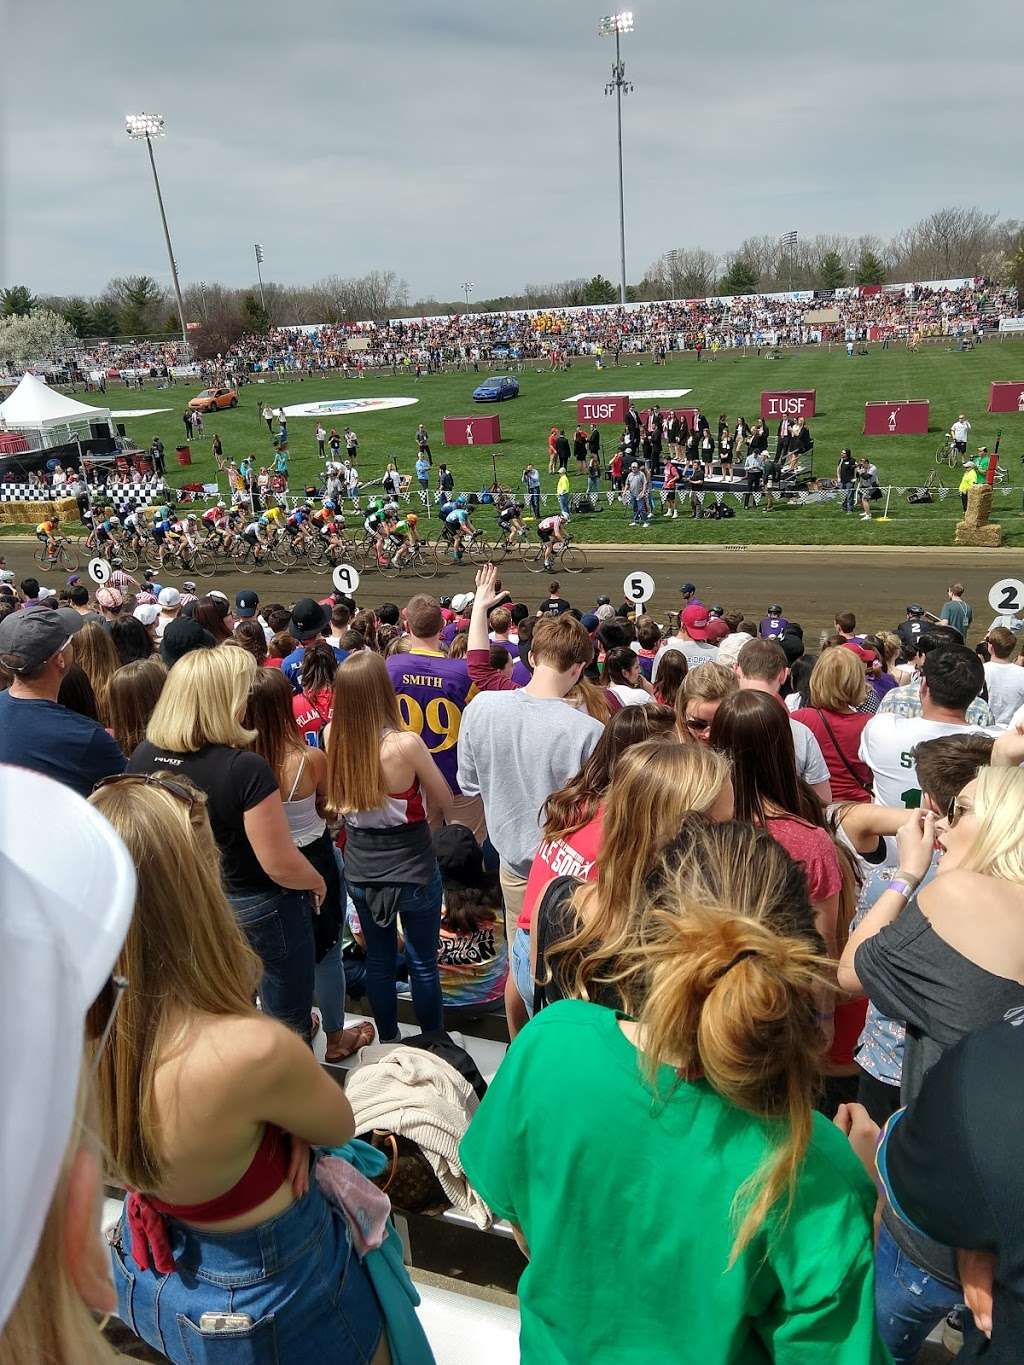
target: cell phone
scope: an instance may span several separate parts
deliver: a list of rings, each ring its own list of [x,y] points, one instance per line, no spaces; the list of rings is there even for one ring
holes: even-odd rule
[[[221,1334],[251,1330],[253,1323],[252,1317],[248,1314],[207,1312],[201,1315],[199,1322],[200,1331],[205,1334]]]

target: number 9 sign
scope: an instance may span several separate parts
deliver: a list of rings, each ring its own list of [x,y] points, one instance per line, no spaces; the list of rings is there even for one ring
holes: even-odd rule
[[[998,613],[1005,615],[1018,616],[1024,608],[1024,582],[1011,578],[1006,578],[995,583],[990,590],[988,598],[990,607]]]
[[[86,567],[90,577],[96,584],[101,586],[109,580],[112,570],[107,560],[98,556],[91,559]]]
[[[655,583],[651,575],[642,571],[636,571],[626,576],[623,587],[626,600],[638,606],[646,603],[653,597],[655,590]]]
[[[360,579],[359,572],[352,566],[348,564],[339,564],[334,569],[332,579],[335,588],[340,592],[352,595],[358,590]]]

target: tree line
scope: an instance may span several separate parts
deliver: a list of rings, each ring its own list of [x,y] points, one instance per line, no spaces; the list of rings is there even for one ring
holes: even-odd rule
[[[941,208],[887,241],[873,235],[800,234],[792,242],[772,233],[748,237],[734,249],[721,254],[701,245],[667,249],[626,292],[631,302],[802,289],[833,290],[847,285],[980,276],[1015,285],[1024,299],[1024,223],[976,208]],[[245,334],[266,332],[271,326],[313,322],[334,323],[467,312],[463,299],[409,298],[408,284],[392,271],[376,270],[352,279],[331,275],[305,287],[266,283],[261,290],[197,281],[182,290],[189,337],[200,357],[221,354]],[[181,329],[171,292],[147,275],[114,277],[97,297],[35,295],[23,283],[0,289],[0,358],[18,359],[39,332],[42,311],[63,321],[48,324],[61,345],[88,338],[175,336]],[[471,301],[467,311],[476,312],[616,303],[617,286],[600,274],[545,284],[527,284],[517,293]],[[35,328],[9,321],[37,316]]]

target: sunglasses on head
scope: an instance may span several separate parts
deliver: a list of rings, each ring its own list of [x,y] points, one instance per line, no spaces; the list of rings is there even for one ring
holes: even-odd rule
[[[161,772],[146,774],[134,774],[122,773],[105,778],[96,783],[93,788],[93,794],[107,787],[130,784],[152,786],[165,791],[188,805],[190,812],[203,801],[203,794]]]

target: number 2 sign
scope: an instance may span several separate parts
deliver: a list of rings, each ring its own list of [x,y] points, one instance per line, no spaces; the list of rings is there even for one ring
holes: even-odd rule
[[[655,590],[655,583],[651,575],[642,571],[635,571],[627,576],[622,587],[626,598],[630,602],[638,606],[646,603],[653,597]]]
[[[1020,615],[1024,606],[1024,582],[1011,578],[1006,578],[995,583],[990,590],[988,598],[990,607],[999,614],[1015,616]]]

